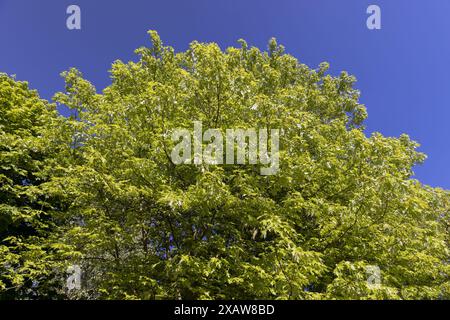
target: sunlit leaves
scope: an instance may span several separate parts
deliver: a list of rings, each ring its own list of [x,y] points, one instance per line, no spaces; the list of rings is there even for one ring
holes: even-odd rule
[[[73,117],[56,117],[53,109],[23,85],[3,75],[0,90],[0,165],[1,215],[0,232],[16,221],[28,223],[45,238],[6,234],[0,247],[3,265],[12,270],[0,282],[0,291],[11,285],[23,286],[32,277],[62,280],[53,273],[43,273],[47,265],[80,264],[84,271],[83,289],[68,298],[135,299],[379,299],[449,298],[449,195],[447,191],[427,187],[412,179],[413,167],[424,160],[424,155],[416,151],[418,145],[406,136],[387,138],[378,133],[367,136],[364,132],[365,107],[359,103],[354,77],[343,71],[338,77],[328,74],[328,63],[323,63],[314,70],[299,62],[272,38],[265,53],[239,40],[241,47],[222,50],[217,44],[192,42],[186,51],[177,53],[170,47],[164,45],[156,32],[150,30],[151,47],[137,49],[138,61],[126,63],[116,60],[111,69],[112,84],[99,93],[75,68],[63,73],[66,83],[65,92],[55,94],[55,101],[73,110]],[[280,171],[274,176],[260,176],[257,165],[175,165],[169,156],[172,149],[171,132],[177,128],[192,128],[193,121],[203,121],[204,129],[280,128]],[[374,266],[381,271],[381,284],[376,288],[369,286],[367,269]],[[28,200],[22,203],[10,202],[23,198]]]

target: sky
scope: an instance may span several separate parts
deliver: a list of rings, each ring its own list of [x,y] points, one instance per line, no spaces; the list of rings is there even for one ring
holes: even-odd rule
[[[0,72],[16,75],[17,80],[28,81],[33,89],[37,89],[43,98],[49,99],[65,85],[59,73],[72,67],[79,69],[100,91],[110,83],[109,70],[112,62],[118,59],[125,61],[136,60],[134,49],[150,43],[146,30],[157,30],[165,44],[173,47],[178,51],[186,50],[191,41],[216,42],[224,49],[230,46],[238,46],[237,40],[243,38],[251,45],[266,50],[268,40],[273,37],[301,62],[315,69],[323,60],[331,63],[330,73],[336,75],[345,70],[357,78],[356,88],[361,91],[361,103],[365,104],[369,115],[366,124],[368,134],[376,131],[388,136],[398,136],[404,132],[421,144],[420,151],[429,155],[425,163],[414,168],[416,178],[426,184],[450,189],[450,39],[450,0],[444,0],[240,0],[169,0],[161,1],[127,0],[70,0],[0,0]],[[381,8],[381,30],[369,30],[366,25],[367,7],[373,3]],[[74,4],[81,8],[81,30],[70,30],[66,27],[67,7]]]

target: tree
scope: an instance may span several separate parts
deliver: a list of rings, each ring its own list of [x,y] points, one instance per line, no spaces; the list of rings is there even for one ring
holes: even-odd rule
[[[112,84],[100,94],[74,69],[64,74],[68,84],[66,93],[58,93],[55,100],[77,110],[82,127],[78,128],[78,135],[83,137],[78,149],[83,161],[72,168],[66,182],[74,192],[74,201],[67,214],[80,223],[66,227],[64,233],[67,243],[76,244],[83,256],[82,265],[89,278],[85,296],[100,298],[182,298],[186,299],[233,298],[257,299],[352,298],[449,298],[448,192],[424,186],[412,178],[412,167],[424,160],[424,155],[416,151],[417,144],[404,135],[399,138],[388,138],[376,133],[367,138],[364,133],[365,107],[358,102],[359,92],[352,87],[356,79],[344,72],[337,77],[325,74],[328,66],[325,62],[313,71],[289,55],[272,38],[267,53],[241,42],[241,48],[229,48],[224,52],[215,44],[192,43],[186,52],[175,53],[171,47],[164,46],[156,32],[151,31],[152,48],[138,48],[139,61],[126,63],[116,60],[111,69]],[[272,176],[261,176],[256,165],[174,165],[169,156],[173,144],[169,134],[176,128],[191,128],[194,120],[202,121],[206,128],[281,128],[283,132],[280,143],[280,173]],[[367,284],[366,267],[374,265],[381,270],[381,285],[374,288]]]
[[[59,250],[58,245],[49,240],[55,229],[55,220],[52,213],[63,208],[55,196],[44,192],[42,186],[50,180],[57,157],[55,156],[60,148],[57,141],[55,128],[61,123],[62,117],[58,116],[55,106],[40,98],[36,91],[30,90],[26,82],[20,82],[4,74],[0,74],[0,299],[14,299],[59,297],[62,286],[57,276],[59,265],[57,258]]]
[[[327,74],[328,64],[322,63],[316,71],[297,61],[272,39],[265,53],[240,41],[241,47],[222,51],[217,44],[192,42],[187,51],[178,53],[162,43],[157,33],[150,31],[152,47],[137,49],[138,61],[126,63],[116,60],[111,69],[112,84],[99,93],[75,68],[64,73],[66,91],[55,95],[55,102],[73,109],[74,116],[47,130],[55,135],[51,140],[58,148],[49,179],[39,188],[63,205],[49,208],[56,225],[52,232],[51,241],[67,264],[79,264],[84,272],[83,290],[72,297],[98,299],[449,299],[449,191],[423,185],[412,177],[412,168],[426,157],[415,150],[419,146],[405,135],[393,139],[374,132],[369,138],[364,133],[365,107],[359,103],[359,92],[353,88],[356,79],[344,72],[336,77]],[[170,154],[175,144],[170,135],[177,128],[191,129],[194,121],[202,121],[204,128],[217,128],[223,132],[230,128],[280,128],[280,169],[276,175],[260,175],[260,165],[239,165],[173,164]],[[380,270],[380,283],[370,284],[368,270]]]

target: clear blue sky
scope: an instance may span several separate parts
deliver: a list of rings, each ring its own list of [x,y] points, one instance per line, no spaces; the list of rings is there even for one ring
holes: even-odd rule
[[[17,75],[17,79],[29,81],[32,88],[38,89],[43,97],[48,98],[64,87],[59,73],[73,66],[78,68],[99,90],[109,84],[108,68],[115,59],[134,60],[133,50],[149,43],[146,30],[157,29],[165,43],[183,51],[192,40],[217,42],[222,48],[237,44],[236,40],[243,37],[251,45],[265,48],[269,38],[275,36],[288,52],[311,67],[316,67],[322,60],[331,63],[331,73],[337,74],[344,69],[358,78],[357,87],[362,93],[361,101],[368,107],[369,117],[366,124],[368,132],[377,131],[389,136],[397,136],[405,132],[422,144],[421,150],[428,155],[427,163],[415,169],[416,177],[427,184],[450,189],[450,18],[450,0],[293,0],[289,1],[243,0],[181,0],[177,1],[109,0],[0,0],[0,71]],[[66,7],[71,4],[80,5],[82,12],[82,30],[72,32],[66,28]],[[382,12],[382,29],[373,31],[366,29],[366,9],[370,3],[380,5]]]

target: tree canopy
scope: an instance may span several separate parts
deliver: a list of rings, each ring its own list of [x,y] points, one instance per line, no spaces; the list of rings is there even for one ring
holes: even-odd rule
[[[111,84],[100,93],[75,68],[63,73],[66,85],[64,92],[56,93],[53,104],[42,99],[24,83],[5,75],[0,77],[0,298],[43,297],[109,299],[450,299],[449,205],[450,195],[448,191],[423,185],[413,178],[413,167],[426,159],[417,149],[418,144],[405,135],[396,138],[374,133],[368,136],[364,132],[365,108],[359,101],[359,91],[354,88],[355,78],[344,71],[337,77],[327,73],[327,62],[314,69],[299,62],[272,39],[264,52],[240,40],[240,47],[223,50],[215,43],[192,42],[186,51],[176,53],[173,48],[164,45],[155,31],[150,31],[152,46],[137,49],[138,60],[126,63],[118,60],[111,66]],[[170,133],[177,128],[192,128],[193,121],[202,121],[205,128],[217,128],[224,132],[229,128],[280,128],[280,170],[274,175],[260,175],[259,165],[240,165],[174,164],[169,156],[174,145]],[[65,267],[79,264],[83,273],[82,289],[68,292],[65,288]],[[382,278],[377,286],[369,285],[367,269],[376,266]],[[56,105],[70,107],[73,116],[65,118],[57,114]]]

